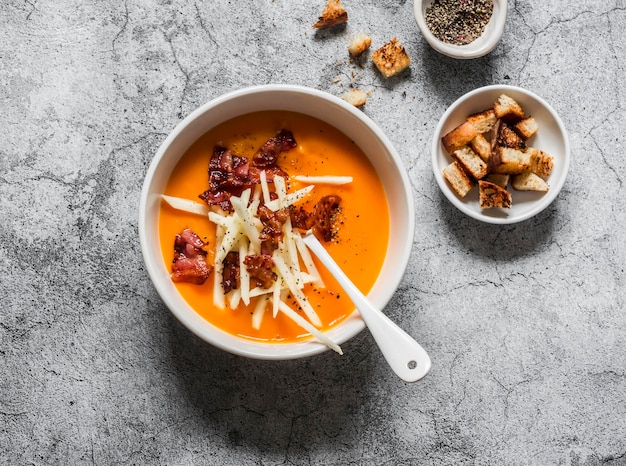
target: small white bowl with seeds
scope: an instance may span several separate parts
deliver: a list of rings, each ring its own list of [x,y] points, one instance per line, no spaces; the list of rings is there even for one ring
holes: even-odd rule
[[[456,59],[471,59],[481,57],[492,51],[502,37],[506,21],[507,11],[507,0],[414,0],[414,14],[419,28],[423,36],[432,48],[442,54]]]

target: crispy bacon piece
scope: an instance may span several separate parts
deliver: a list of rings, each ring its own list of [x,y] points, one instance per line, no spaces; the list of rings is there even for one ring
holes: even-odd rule
[[[270,254],[260,254],[258,255],[249,255],[244,258],[244,263],[251,279],[253,279],[257,286],[265,289],[270,288],[277,279],[278,278],[275,272],[273,272],[274,262]]]
[[[290,215],[292,227],[295,228],[306,231],[312,228],[314,224],[314,217],[308,212],[304,208],[300,207],[290,206]]]
[[[226,294],[232,290],[239,288],[240,272],[239,257],[239,253],[232,251],[226,255],[223,261],[223,272],[222,285],[224,293]]]
[[[316,205],[313,213],[314,221],[313,230],[319,235],[321,235],[326,242],[330,241],[333,236],[333,220],[340,207],[341,198],[337,195],[326,195]]]
[[[254,155],[252,159],[252,166],[263,168],[276,166],[278,155],[282,152],[295,148],[297,144],[293,135],[290,130],[282,129],[278,134],[267,141],[264,144]]]
[[[233,210],[230,200],[230,195],[240,195],[242,191],[249,185],[249,159],[233,155],[230,150],[217,144],[214,148],[209,164],[209,189],[198,196],[210,206],[216,205],[227,211]]]
[[[218,145],[214,149],[212,157],[209,164],[209,186],[211,191],[215,191],[233,188],[240,188],[248,184],[249,159],[233,155],[229,149]]]
[[[230,199],[231,194],[225,191],[221,191],[213,192],[208,190],[203,193],[201,193],[198,197],[204,201],[210,206],[219,206],[223,210],[228,212],[232,212],[233,208]]]
[[[263,226],[263,228],[259,235],[259,237],[262,242],[268,241],[272,244],[272,249],[276,249],[283,237],[282,226],[290,216],[288,208],[279,209],[276,213],[264,205],[260,205],[258,209],[259,217]]]
[[[238,196],[247,188],[260,183],[260,172],[265,170],[267,182],[272,182],[275,176],[288,177],[286,173],[276,164],[280,153],[291,149],[297,146],[295,139],[290,131],[283,129],[275,136],[266,141],[251,159],[234,155],[230,150],[220,145],[215,145],[209,164],[209,189],[198,196],[210,206],[218,206],[226,211],[232,212],[233,208],[229,198],[233,195]]]
[[[262,168],[251,166],[249,169],[249,179],[250,185],[259,184],[261,183],[260,178],[261,171],[266,171],[266,179],[268,183],[272,183],[276,176],[287,178],[288,176],[286,172],[276,165],[277,166],[270,166]]]
[[[186,282],[196,284],[203,284],[214,268],[205,261],[207,253],[202,248],[206,245],[190,228],[186,228],[180,234],[176,235],[174,243],[174,257],[171,268],[171,279],[175,282]]]

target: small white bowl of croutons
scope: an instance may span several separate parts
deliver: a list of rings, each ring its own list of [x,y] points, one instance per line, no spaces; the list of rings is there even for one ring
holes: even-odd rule
[[[491,85],[476,89],[462,96],[449,107],[438,122],[432,141],[432,162],[435,178],[446,198],[460,210],[469,216],[484,222],[496,224],[510,224],[527,220],[542,211],[554,201],[565,182],[570,162],[570,145],[566,129],[559,116],[545,100],[530,91],[518,87],[505,85]]]
[[[460,59],[474,59],[485,55],[493,50],[502,37],[506,22],[507,10],[507,0],[474,0],[466,2],[461,2],[453,0],[414,0],[414,15],[419,28],[424,38],[435,51],[450,57]]]

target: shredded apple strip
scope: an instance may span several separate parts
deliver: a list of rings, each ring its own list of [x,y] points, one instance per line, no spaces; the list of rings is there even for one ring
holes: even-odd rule
[[[207,215],[208,219],[216,225],[216,248],[214,268],[214,305],[221,310],[227,306],[235,310],[241,300],[246,306],[255,300],[252,316],[252,328],[259,329],[269,304],[274,318],[279,311],[322,343],[342,355],[342,349],[318,329],[323,324],[302,290],[307,282],[319,287],[323,287],[324,283],[299,232],[292,229],[290,218],[283,225],[283,240],[272,256],[275,266],[274,271],[278,277],[275,283],[269,289],[250,288],[250,276],[243,262],[246,256],[260,253],[260,241],[259,234],[263,226],[258,216],[258,207],[262,198],[265,205],[273,211],[288,207],[303,199],[313,191],[314,184],[288,194],[283,177],[275,177],[273,181],[277,198],[271,201],[265,170],[260,173],[260,183],[253,192],[249,189],[245,190],[240,197],[231,196],[230,201],[234,209],[233,213],[219,213],[209,210],[206,205],[186,199],[162,195],[162,199],[175,209],[201,215]],[[224,295],[222,284],[223,270],[223,262],[227,254],[232,251],[239,252],[240,280],[239,288],[230,291],[228,295]],[[298,181],[341,184],[353,181],[351,177],[322,177],[295,177]],[[290,307],[284,300],[290,292],[306,315],[306,319]],[[306,271],[301,270],[301,262]]]

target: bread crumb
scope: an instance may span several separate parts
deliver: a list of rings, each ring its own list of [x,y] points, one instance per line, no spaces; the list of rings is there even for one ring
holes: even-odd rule
[[[342,99],[356,107],[360,107],[366,104],[368,94],[364,91],[360,89],[354,89],[343,94]]]
[[[366,35],[362,30],[357,35],[352,37],[350,40],[348,49],[349,53],[352,57],[358,57],[368,49],[371,45],[372,40],[370,36]]]

